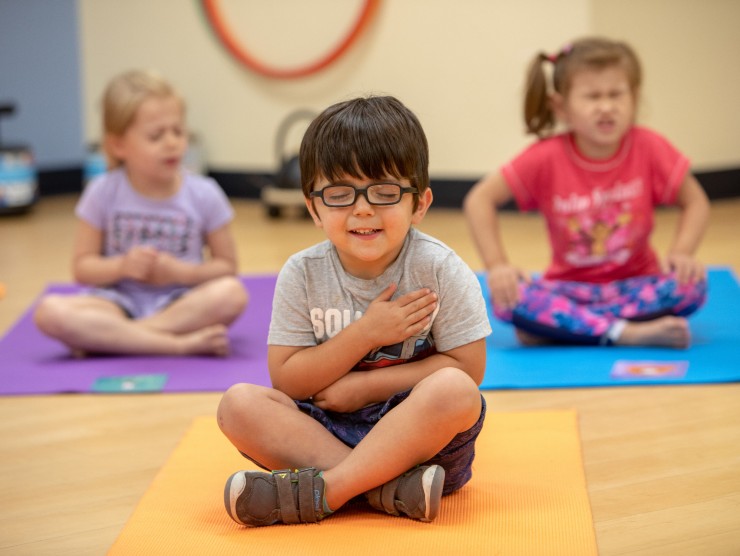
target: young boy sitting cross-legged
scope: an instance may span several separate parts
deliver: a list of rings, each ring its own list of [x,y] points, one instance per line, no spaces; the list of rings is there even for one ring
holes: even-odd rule
[[[303,192],[313,220],[326,233],[328,240],[291,256],[277,278],[268,344],[268,361],[273,388],[237,383],[225,393],[218,410],[219,427],[241,453],[269,472],[239,471],[228,479],[225,490],[225,508],[235,521],[250,526],[319,521],[362,493],[374,509],[431,522],[439,512],[441,497],[462,487],[470,479],[475,443],[484,421],[485,403],[478,389],[485,370],[485,338],[491,331],[479,283],[470,268],[445,244],[412,228],[422,220],[432,201],[428,175],[428,145],[423,129],[414,114],[394,97],[368,97],[346,101],[327,108],[310,125],[301,143],[300,160]]]

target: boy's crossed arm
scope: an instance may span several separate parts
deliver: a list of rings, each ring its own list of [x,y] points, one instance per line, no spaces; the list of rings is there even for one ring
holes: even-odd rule
[[[313,403],[321,408],[339,412],[352,412],[372,403],[385,401],[394,394],[410,389],[427,376],[445,367],[453,367],[465,370],[478,385],[482,380],[485,367],[485,340],[482,339],[443,353],[437,353],[416,361],[365,371],[348,373],[326,388],[313,395]]]
[[[270,345],[268,352],[268,363],[274,387],[295,399],[305,399],[312,397],[316,406],[342,412],[353,411],[371,403],[387,400],[392,394],[412,387],[425,377],[446,365],[461,368],[479,383],[482,378],[485,363],[485,349],[483,341],[472,343],[442,354],[435,354],[422,360],[364,372],[349,372],[367,353],[378,347],[396,344],[420,333],[430,323],[432,314],[437,306],[437,294],[424,288],[390,300],[397,288],[393,283],[372,302],[363,316],[328,340],[316,346],[304,347]]]

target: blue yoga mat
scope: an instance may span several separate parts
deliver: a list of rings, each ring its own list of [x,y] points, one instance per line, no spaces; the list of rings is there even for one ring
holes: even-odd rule
[[[491,312],[490,299],[483,275],[479,276],[489,308],[489,316],[493,330],[487,341],[487,366],[481,389],[519,389],[681,384],[720,383],[740,381],[740,328],[740,285],[729,267],[711,267],[708,272],[709,288],[707,303],[689,321],[692,334],[692,346],[684,351],[666,348],[628,347],[554,346],[523,347],[516,340],[513,327],[496,319]]]

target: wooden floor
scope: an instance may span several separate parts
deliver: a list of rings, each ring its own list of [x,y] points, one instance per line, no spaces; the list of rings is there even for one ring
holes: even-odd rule
[[[740,384],[704,386],[640,387],[485,392],[490,411],[506,411],[575,408],[579,414],[584,462],[600,555],[736,556],[740,554]],[[156,474],[196,415],[214,414],[220,395],[209,394],[21,396],[0,399],[0,555],[101,555],[107,552]],[[69,261],[75,224],[72,214],[76,197],[44,198],[28,215],[0,217],[0,281],[7,291],[0,303],[0,334],[4,333],[50,281],[70,281]],[[299,219],[267,220],[258,202],[234,201],[237,215],[235,230],[243,273],[277,271],[288,254],[324,238],[310,221]],[[699,254],[704,263],[730,265],[740,273],[740,203],[739,199],[713,203],[711,227]],[[503,219],[505,239],[514,260],[527,269],[541,269],[548,259],[539,217],[508,212]],[[449,244],[475,269],[481,268],[459,210],[432,210],[420,227]],[[661,211],[657,218],[656,245],[664,250],[670,239],[676,219],[674,211]]]

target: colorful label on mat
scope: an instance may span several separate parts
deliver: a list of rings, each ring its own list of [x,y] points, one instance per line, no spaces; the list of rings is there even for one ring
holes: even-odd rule
[[[639,361],[617,360],[613,366],[610,377],[618,379],[651,379],[655,380],[673,378],[682,378],[686,375],[688,368],[688,361]]]
[[[114,376],[100,377],[93,383],[92,390],[94,392],[112,393],[143,392],[161,392],[166,384],[168,378],[168,374],[141,374],[143,375]]]

